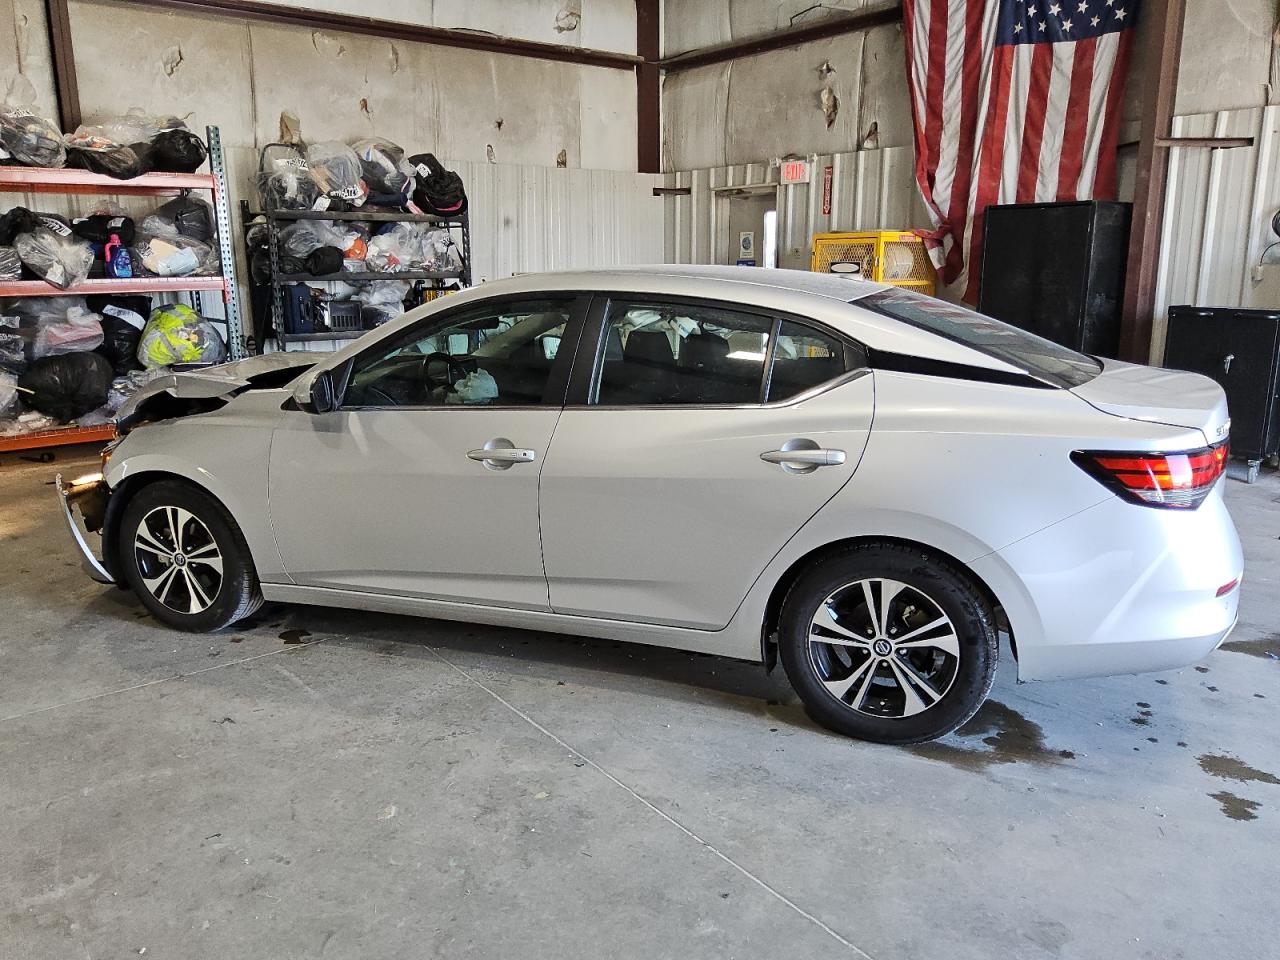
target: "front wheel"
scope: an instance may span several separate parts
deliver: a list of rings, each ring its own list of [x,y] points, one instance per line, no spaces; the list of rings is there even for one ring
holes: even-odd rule
[[[156,619],[174,628],[191,632],[213,632],[252,614],[264,601],[244,536],[222,504],[201,489],[180,481],[160,481],[142,488],[127,504],[120,526],[119,559],[127,583]]]
[[[898,544],[867,544],[822,559],[801,575],[784,600],[779,627],[780,656],[788,677],[815,722],[848,736],[889,744],[919,743],[947,734],[974,716],[992,686],[998,654],[998,636],[989,602],[968,578],[952,565],[920,549]]]

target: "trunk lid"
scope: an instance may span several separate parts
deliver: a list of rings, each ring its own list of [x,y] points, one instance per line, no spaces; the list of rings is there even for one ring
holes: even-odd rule
[[[1091,381],[1071,389],[1074,394],[1101,411],[1117,417],[1200,430],[1208,444],[1216,443],[1227,436],[1230,424],[1225,393],[1215,381],[1197,374],[1138,365],[1105,358],[1103,371]]]

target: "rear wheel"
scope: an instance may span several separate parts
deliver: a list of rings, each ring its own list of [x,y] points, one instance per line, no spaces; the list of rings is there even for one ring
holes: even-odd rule
[[[919,549],[897,544],[868,544],[827,557],[803,573],[784,599],[779,626],[780,655],[789,679],[814,720],[831,729],[861,739],[894,744],[923,742],[949,733],[974,715],[992,687],[998,654],[998,639],[992,609],[980,590],[954,566]]]
[[[194,632],[209,632],[221,629],[253,613],[263,601],[249,551],[239,527],[217,500],[197,487],[178,481],[161,481],[144,487],[127,503],[120,527],[119,560],[128,584],[151,613],[162,622],[177,629]]]

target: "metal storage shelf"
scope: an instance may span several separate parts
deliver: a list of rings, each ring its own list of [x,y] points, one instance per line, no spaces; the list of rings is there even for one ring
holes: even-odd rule
[[[213,174],[150,173],[126,180],[118,179],[84,170],[67,168],[46,168],[7,166],[0,168],[0,192],[67,194],[108,194],[165,196],[178,194],[190,190],[218,190],[217,176]]]
[[[443,226],[453,225],[462,226],[466,221],[466,214],[456,217],[446,217],[429,214],[416,214],[389,212],[360,211],[342,212],[287,210],[278,210],[269,215],[275,219],[284,220],[302,220],[306,219],[344,221],[433,223]]]
[[[366,330],[357,330],[355,331],[340,331],[310,334],[281,334],[277,336],[281,343],[296,342],[317,342],[335,340],[351,340],[359,338],[372,331]]]
[[[80,296],[94,294],[112,294],[202,291],[223,291],[225,296],[229,291],[229,283],[222,277],[191,277],[177,278],[136,277],[124,279],[104,278],[90,279],[73,287],[64,289],[40,280],[0,281],[0,296],[13,297]]]
[[[247,231],[250,225],[260,217],[266,222],[268,231],[268,248],[270,260],[271,313],[275,334],[274,338],[282,350],[290,343],[300,343],[356,339],[368,331],[342,331],[295,334],[284,333],[284,306],[283,285],[292,283],[325,282],[357,283],[384,280],[393,280],[431,283],[433,289],[441,289],[446,281],[459,280],[463,286],[471,286],[471,251],[469,217],[465,214],[454,217],[396,212],[291,210],[253,211],[248,203],[242,200],[240,205],[243,228]],[[463,268],[456,271],[343,272],[329,275],[285,274],[280,272],[279,238],[282,224],[301,220],[319,220],[349,222],[390,223],[400,222],[429,224],[451,231],[458,230],[461,234],[460,248]]]
[[[113,424],[94,427],[64,427],[11,436],[0,437],[0,452],[8,452],[44,448],[56,446],[94,442],[107,442],[114,438],[116,430]]]
[[[24,193],[78,195],[176,196],[192,190],[211,191],[219,244],[222,275],[210,277],[147,277],[91,279],[65,290],[39,280],[0,281],[0,297],[50,297],[121,293],[167,293],[221,290],[225,307],[229,355],[236,360],[245,354],[230,236],[230,223],[224,160],[218,127],[208,125],[206,132],[210,173],[147,173],[126,181],[79,169],[0,166],[0,193]],[[110,440],[115,434],[114,425],[84,428],[71,426],[0,438],[0,451],[22,450],[70,444]]]
[[[419,271],[379,272],[367,271],[369,272],[346,272],[325,275],[295,274],[283,274],[275,275],[276,280],[282,282],[341,282],[354,283],[364,281],[387,280],[436,280],[459,279],[463,277],[463,271],[451,271],[441,272]]]

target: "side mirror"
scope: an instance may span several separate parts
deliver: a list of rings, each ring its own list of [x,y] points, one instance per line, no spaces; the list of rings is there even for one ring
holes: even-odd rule
[[[299,381],[293,392],[293,398],[298,407],[310,413],[323,414],[336,410],[337,404],[332,373],[328,370],[321,370],[306,375]]]

